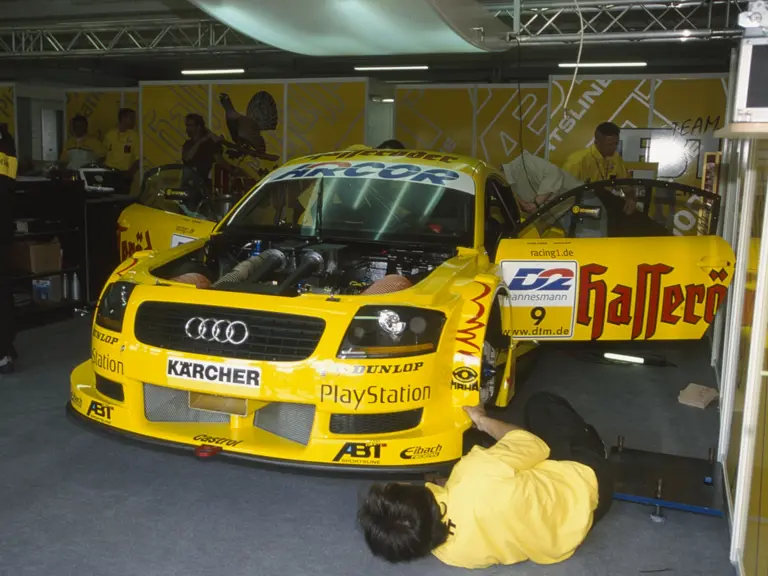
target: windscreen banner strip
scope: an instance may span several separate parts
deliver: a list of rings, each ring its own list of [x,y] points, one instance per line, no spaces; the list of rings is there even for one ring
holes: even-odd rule
[[[454,170],[431,166],[406,163],[367,161],[349,161],[342,160],[297,164],[283,167],[272,172],[268,177],[268,182],[307,179],[334,178],[396,180],[444,187],[454,189],[471,195],[475,195],[475,186],[473,178],[468,174]]]

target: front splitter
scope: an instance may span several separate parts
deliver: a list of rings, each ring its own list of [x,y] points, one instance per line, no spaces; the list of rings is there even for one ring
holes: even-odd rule
[[[307,472],[320,472],[340,476],[353,474],[357,477],[369,475],[373,477],[382,475],[410,477],[436,473],[448,473],[458,460],[421,465],[407,466],[370,466],[327,464],[241,454],[222,450],[213,458],[205,458],[209,460],[224,457],[236,463]],[[91,430],[135,444],[149,445],[153,449],[169,452],[194,454],[197,446],[160,439],[112,427],[86,417],[79,412],[68,402],[66,407],[67,416],[74,422]]]

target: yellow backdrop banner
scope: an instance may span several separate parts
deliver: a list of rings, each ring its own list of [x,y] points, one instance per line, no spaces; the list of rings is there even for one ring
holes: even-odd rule
[[[190,113],[197,113],[207,120],[209,107],[209,85],[143,85],[140,93],[142,113],[141,121],[143,156],[143,168],[144,172],[161,165],[181,163],[181,150],[186,139],[185,116]]]
[[[274,99],[278,112],[277,127],[273,130],[262,131],[261,135],[265,139],[267,153],[280,157],[277,162],[282,163],[283,148],[284,90],[284,83],[269,83],[255,84],[225,84],[213,86],[212,118],[210,128],[215,134],[224,136],[226,140],[233,141],[233,136],[226,125],[225,110],[221,102],[221,95],[225,94],[229,96],[235,110],[238,114],[246,115],[249,102],[259,92],[266,92]]]
[[[466,87],[448,87],[396,89],[395,136],[408,148],[437,150],[451,153],[473,155],[473,120],[477,91],[476,87],[470,85]]]
[[[8,129],[11,135],[15,135],[15,108],[14,87],[11,85],[0,85],[0,124],[3,123],[7,124]]]
[[[351,145],[365,143],[367,86],[365,81],[349,81],[351,82],[297,83],[288,83],[287,128],[287,160],[309,154],[342,149]]]
[[[126,91],[122,93],[123,101],[122,107],[131,109],[135,110],[138,115],[139,101],[139,95],[138,90],[133,90],[131,91]]]
[[[658,156],[675,157],[675,166],[669,165],[666,173],[662,172],[663,176],[674,178],[678,182],[694,186],[701,186],[703,171],[704,153],[719,151],[719,139],[715,138],[714,131],[723,127],[726,123],[727,78],[692,78],[690,79],[656,79],[652,122],[650,127],[670,130],[677,154],[669,154],[671,146],[665,145]],[[655,160],[661,162],[663,158]]]
[[[545,85],[536,87],[522,86],[521,91],[516,87],[477,86],[477,110],[475,116],[475,131],[476,135],[475,156],[498,168],[518,156],[523,149],[540,156],[544,156],[546,136],[547,108],[547,99],[548,87]]]
[[[118,114],[121,102],[121,93],[116,91],[99,92],[93,91],[67,92],[66,97],[66,131],[67,137],[71,136],[71,119],[77,115],[83,115],[88,121],[88,134],[102,141],[109,130],[116,127],[118,122]]]
[[[651,80],[643,78],[614,80],[615,79],[577,79],[568,103],[568,116],[564,112],[565,99],[571,84],[570,80],[552,79],[551,87],[549,145],[549,161],[559,166],[563,164],[570,154],[591,145],[596,126],[603,122],[610,121],[623,128],[644,128],[648,126],[651,107]],[[625,157],[627,161],[638,162],[639,158]]]

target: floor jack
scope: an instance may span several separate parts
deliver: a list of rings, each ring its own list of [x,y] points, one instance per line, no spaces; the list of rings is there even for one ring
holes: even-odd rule
[[[617,445],[611,448],[609,459],[614,465],[615,480],[614,499],[653,506],[651,518],[654,522],[662,523],[666,520],[662,509],[672,509],[719,517],[724,517],[722,470],[715,460],[713,448],[709,450],[708,458],[704,459],[686,457],[626,448],[624,437],[619,435]]]

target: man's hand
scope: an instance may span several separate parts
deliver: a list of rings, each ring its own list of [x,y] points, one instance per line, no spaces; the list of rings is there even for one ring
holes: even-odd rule
[[[476,428],[481,429],[480,423],[486,416],[486,412],[482,402],[476,406],[465,406],[463,407],[465,411],[468,415]]]
[[[520,205],[524,212],[530,214],[535,213],[538,208],[535,203],[526,201],[520,200]]]

